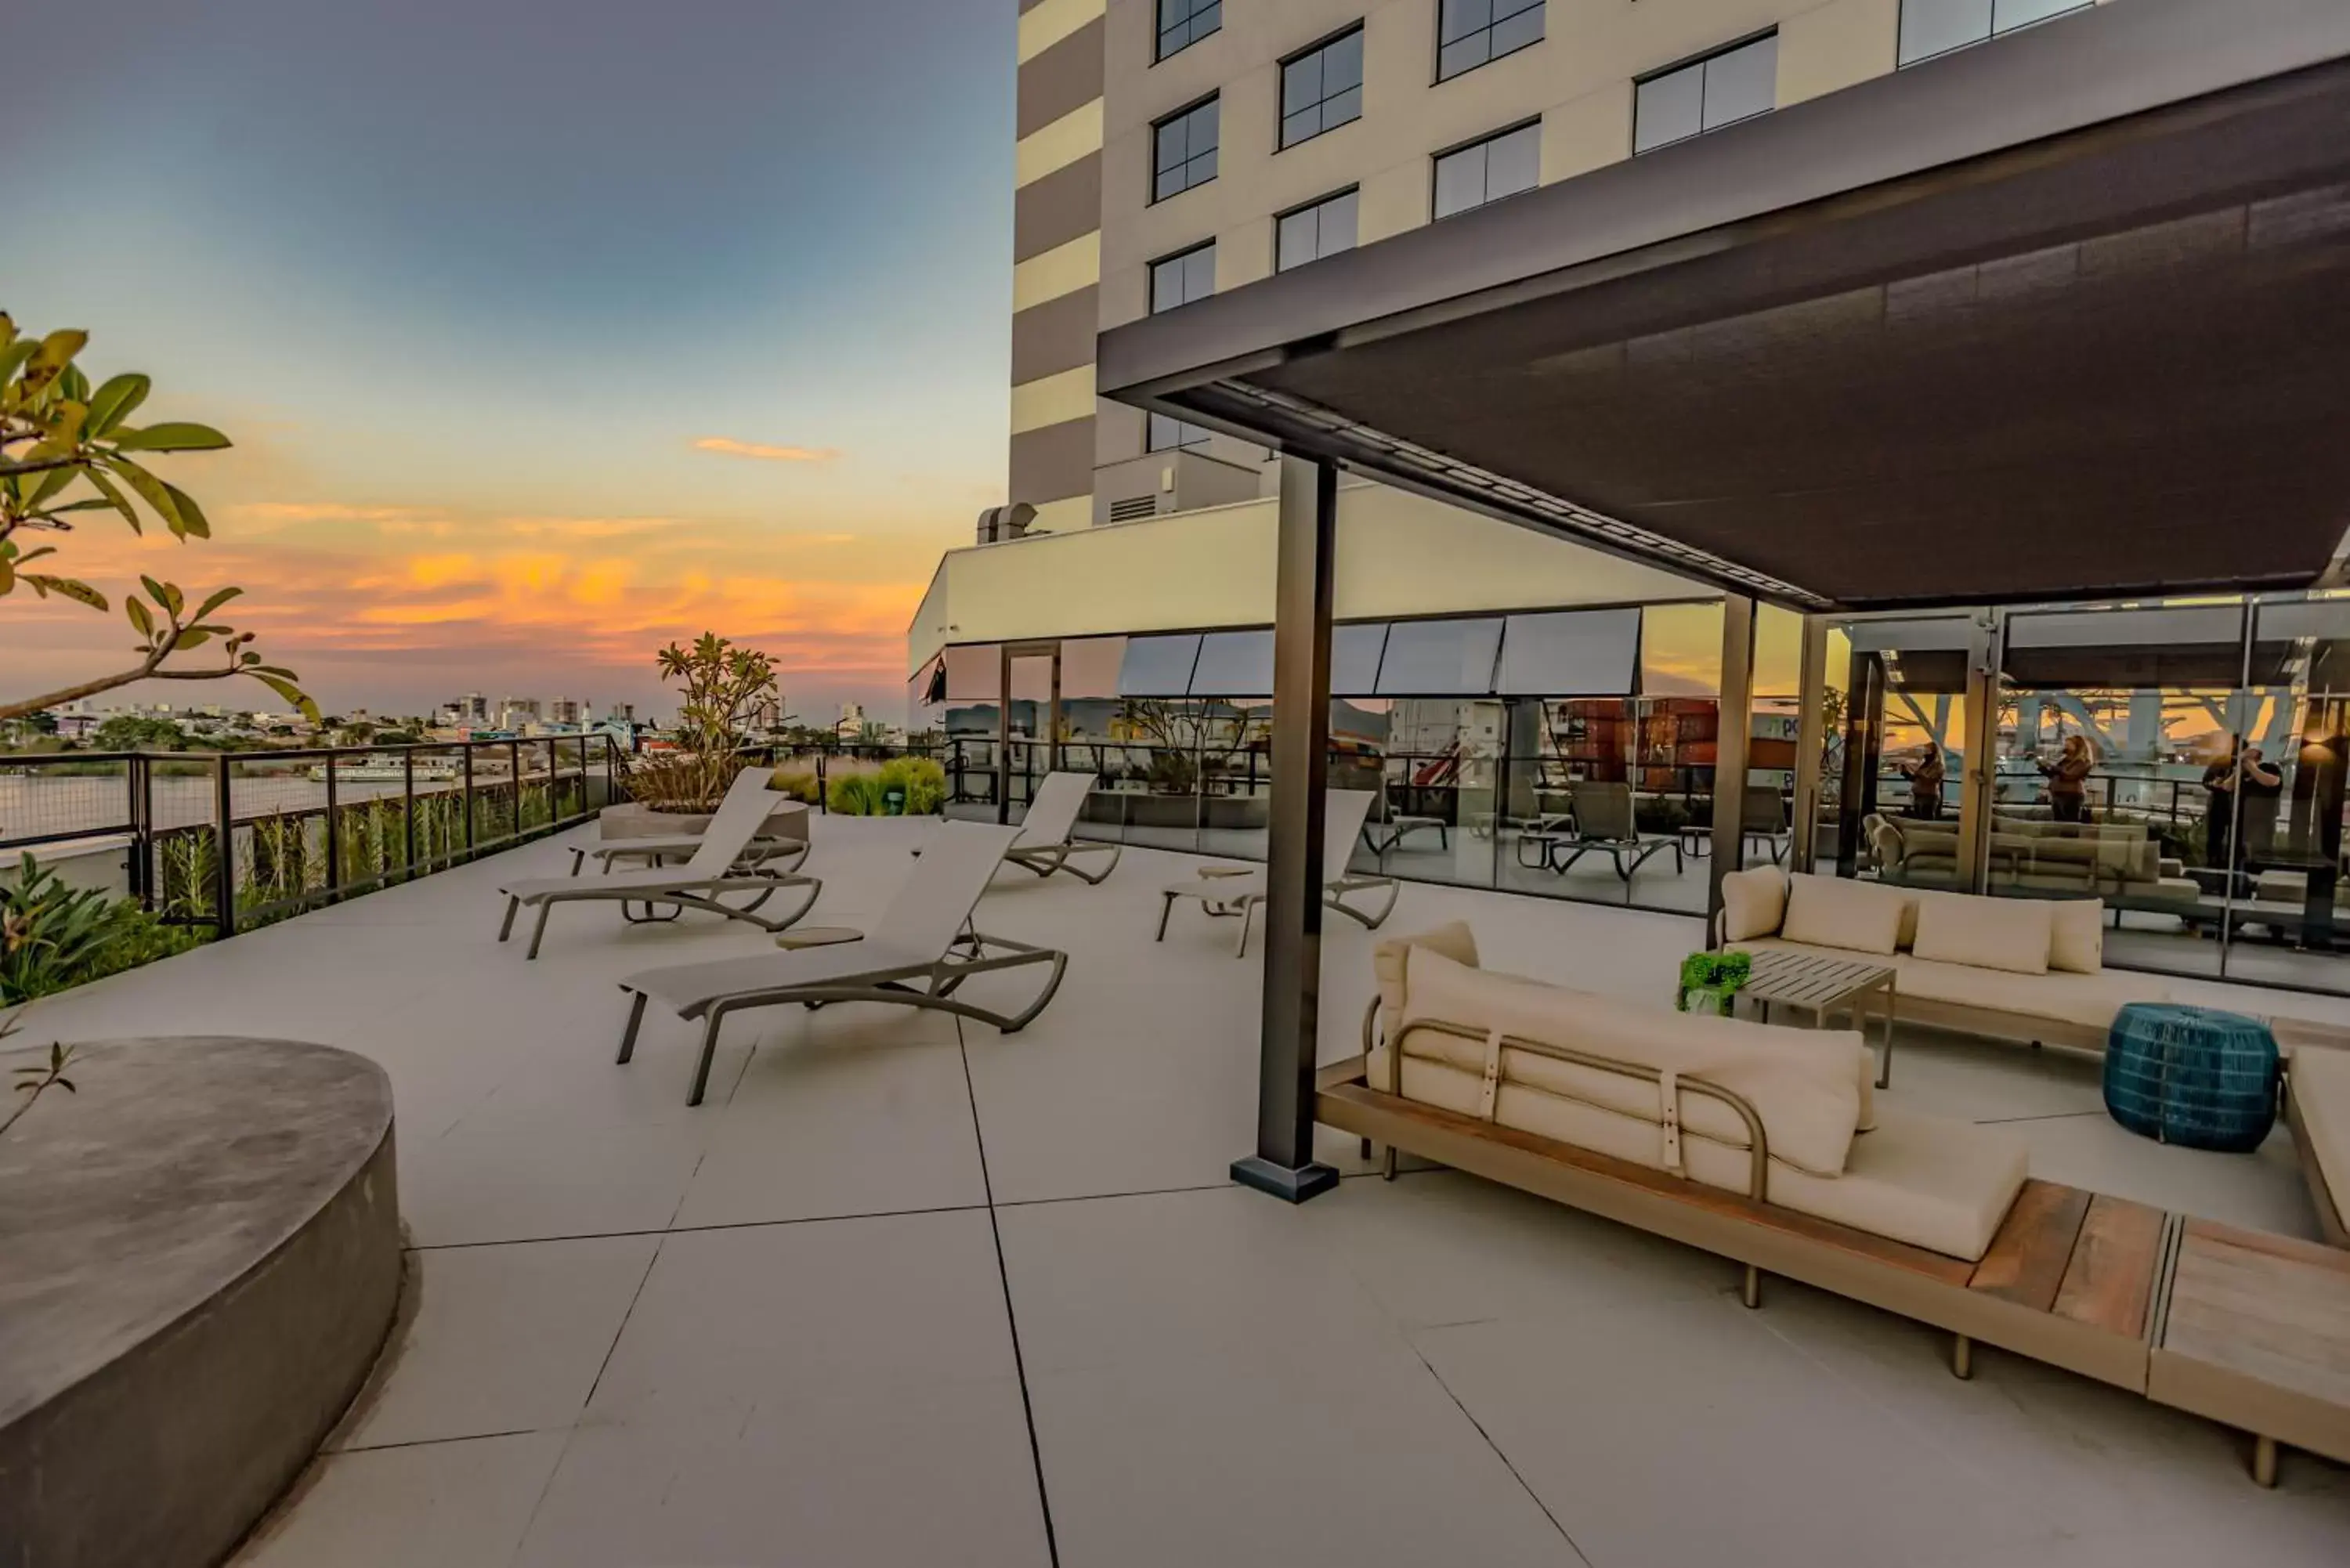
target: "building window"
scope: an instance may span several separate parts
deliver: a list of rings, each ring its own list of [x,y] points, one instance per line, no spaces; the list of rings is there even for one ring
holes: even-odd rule
[[[1437,157],[1435,163],[1434,216],[1439,220],[1535,187],[1539,182],[1540,123],[1523,126]]]
[[[1212,98],[1157,123],[1154,129],[1154,200],[1163,200],[1216,178],[1220,133],[1219,99]]]
[[[1905,66],[2085,7],[2095,0],[1903,0],[1899,23],[1898,64]]]
[[[1276,223],[1276,271],[1284,271],[1355,247],[1357,243],[1358,191],[1348,190],[1309,206],[1280,216]]]
[[[1777,39],[1774,32],[1640,80],[1637,87],[1634,152],[1641,153],[1770,111],[1775,107]]]
[[[1352,30],[1283,63],[1282,68],[1282,118],[1279,144],[1284,150],[1361,118],[1364,32],[1358,23]]]
[[[1221,0],[1158,0],[1157,59],[1163,60],[1221,29]]]
[[[1210,441],[1211,431],[1156,411],[1149,413],[1147,450],[1153,452],[1198,446]]]
[[[1437,80],[1445,80],[1542,40],[1544,35],[1544,0],[1440,0]]]
[[[1216,245],[1212,241],[1150,265],[1150,312],[1156,315],[1210,296],[1215,290]]]

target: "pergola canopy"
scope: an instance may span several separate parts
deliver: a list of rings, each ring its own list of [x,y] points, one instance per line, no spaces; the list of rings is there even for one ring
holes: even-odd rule
[[[1555,184],[1105,334],[1098,353],[1104,393],[1796,607],[1867,609],[2307,586],[2327,572],[2350,522],[2350,6],[2334,0],[2125,0]]]

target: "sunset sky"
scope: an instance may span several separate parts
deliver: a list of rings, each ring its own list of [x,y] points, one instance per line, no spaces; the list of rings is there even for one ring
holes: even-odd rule
[[[60,564],[114,593],[139,569],[195,587],[245,585],[244,618],[330,710],[420,711],[464,691],[661,702],[652,648],[710,628],[775,654],[793,711],[827,722],[844,700],[902,719],[904,629],[941,547],[968,539],[975,512],[1001,498],[1005,452],[1014,34],[1007,4],[968,0],[404,0],[400,5],[293,0],[119,0],[98,27],[80,7],[9,7],[10,107],[0,182],[0,304],[25,329],[88,328],[88,372],[147,371],[158,388],[141,417],[201,419],[229,432],[236,450],[158,461],[212,515],[211,545],[134,544],[120,524],[88,523]],[[17,596],[0,610],[5,690],[55,683],[121,662],[124,622]],[[257,687],[173,686],[173,700],[270,705]]]

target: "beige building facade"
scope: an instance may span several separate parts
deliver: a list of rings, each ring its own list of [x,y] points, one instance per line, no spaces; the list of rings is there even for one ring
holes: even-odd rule
[[[1271,493],[1273,469],[1263,448],[1166,422],[1095,397],[1094,336],[1201,290],[1231,291],[1284,265],[1283,218],[1342,197],[1347,244],[1370,244],[1435,221],[1461,198],[1462,165],[1473,197],[1483,140],[1515,131],[1492,155],[1494,194],[1572,179],[1666,141],[1815,97],[2081,7],[2070,0],[1021,0],[1009,500],[1036,506],[1038,527],[1054,531],[1232,504]],[[1212,157],[1162,140],[1162,126],[1197,143],[1204,125],[1175,126],[1204,108],[1212,122]],[[1154,267],[1189,255],[1189,294],[1154,286]],[[1161,162],[1187,151],[1192,178],[1166,179]],[[1337,43],[1326,78],[1312,56]]]

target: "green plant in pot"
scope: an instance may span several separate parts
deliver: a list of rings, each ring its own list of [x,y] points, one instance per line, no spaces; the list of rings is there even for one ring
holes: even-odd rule
[[[1743,951],[1732,950],[1724,952],[1696,952],[1688,956],[1681,964],[1675,1005],[1678,1011],[1728,1016],[1733,1013],[1735,995],[1751,980],[1752,957]]]

